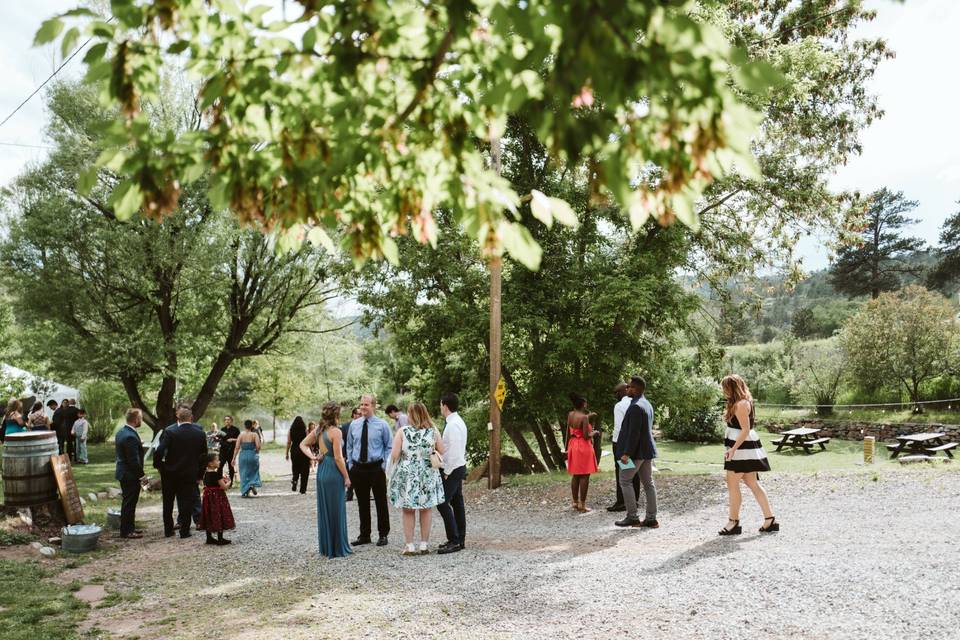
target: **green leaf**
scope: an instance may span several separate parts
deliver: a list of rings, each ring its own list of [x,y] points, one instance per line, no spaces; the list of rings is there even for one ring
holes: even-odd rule
[[[109,43],[104,42],[93,45],[93,46],[89,48],[83,59],[86,64],[90,65],[100,61],[103,59],[107,51]]]
[[[64,27],[64,23],[58,18],[52,18],[43,22],[36,34],[33,42],[34,46],[42,45],[52,42],[60,34]]]
[[[96,166],[85,168],[79,175],[77,188],[80,195],[84,196],[88,195],[96,184],[98,175],[98,167]]]
[[[311,27],[304,32],[302,40],[302,47],[304,51],[311,51],[314,49],[317,39],[317,30],[315,27]]]
[[[186,40],[181,40],[174,43],[168,47],[167,52],[170,54],[176,55],[181,53],[186,50],[190,47],[190,42]]]
[[[143,200],[143,195],[139,185],[129,180],[124,182],[114,190],[110,197],[109,202],[113,206],[114,212],[118,220],[127,220],[137,212],[142,204]]]
[[[748,92],[756,94],[764,94],[772,88],[782,85],[785,81],[784,76],[772,65],[762,60],[758,60],[733,68],[733,75],[739,85]]]
[[[531,190],[531,201],[530,205],[533,216],[549,228],[552,228],[553,220],[550,198],[538,190]]]
[[[504,222],[501,226],[501,234],[503,246],[513,258],[529,269],[535,271],[539,269],[542,256],[542,249],[532,236],[527,228],[517,223]]]
[[[79,37],[80,33],[79,29],[76,27],[71,27],[65,34],[61,43],[61,55],[64,59],[71,53]]]
[[[307,240],[315,246],[321,246],[326,249],[329,253],[334,254],[336,251],[333,241],[323,228],[315,226],[307,233]]]
[[[561,224],[568,227],[575,228],[578,226],[579,222],[578,218],[572,207],[568,203],[562,199],[550,196],[549,200],[552,213],[554,218]]]
[[[399,265],[399,251],[396,242],[388,236],[384,236],[382,240],[381,249],[384,256],[392,265]]]

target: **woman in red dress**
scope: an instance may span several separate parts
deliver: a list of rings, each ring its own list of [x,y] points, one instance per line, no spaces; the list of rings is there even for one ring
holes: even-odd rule
[[[570,396],[574,408],[567,416],[566,438],[567,442],[567,461],[568,473],[572,476],[571,483],[571,489],[573,500],[573,508],[581,513],[590,511],[585,504],[591,474],[595,473],[598,469],[592,442],[593,432],[591,421],[596,414],[587,412],[587,401],[581,396],[573,392]]]

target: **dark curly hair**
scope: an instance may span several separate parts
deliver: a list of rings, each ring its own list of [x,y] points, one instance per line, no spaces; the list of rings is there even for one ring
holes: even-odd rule
[[[578,410],[582,410],[586,404],[586,399],[582,396],[575,392],[569,393],[569,397],[573,405],[574,409]]]
[[[321,417],[321,422],[324,427],[339,425],[339,419],[341,408],[340,404],[334,401],[329,401],[322,406]]]

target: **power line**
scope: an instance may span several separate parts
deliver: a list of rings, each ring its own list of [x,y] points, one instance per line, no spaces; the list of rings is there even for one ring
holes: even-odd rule
[[[947,398],[949,399],[921,401],[914,402],[912,401],[893,403],[853,404],[834,404],[830,405],[824,404],[819,405],[815,404],[778,404],[756,403],[757,407],[788,409],[815,409],[821,406],[829,406],[835,409],[858,408],[893,407],[899,407],[930,404],[955,403],[960,402],[960,398]]]
[[[62,62],[46,80],[42,83],[7,116],[0,124],[0,128],[7,122],[41,90],[85,47],[93,40],[93,35],[82,44],[67,58]]]
[[[0,142],[0,146],[17,147],[39,149],[46,149],[51,150],[56,148],[52,146],[42,145],[35,145],[19,143],[9,142]]]
[[[855,8],[851,5],[847,5],[823,14],[814,16],[806,21],[793,26],[788,29],[778,30],[774,33],[764,38],[750,42],[751,45],[761,44],[773,39],[777,38],[790,33],[810,24],[814,23],[842,12]]]

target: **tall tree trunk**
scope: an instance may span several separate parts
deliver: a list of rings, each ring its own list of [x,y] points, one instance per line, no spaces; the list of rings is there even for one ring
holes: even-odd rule
[[[564,451],[557,442],[556,435],[553,428],[548,422],[538,421],[541,427],[549,452],[558,468],[562,469],[565,468],[566,462]]]
[[[213,364],[201,388],[192,405],[192,410],[195,420],[199,421],[207,409],[220,382],[235,358],[227,349],[222,349]]]
[[[502,425],[507,432],[517,449],[525,467],[536,473],[548,471],[543,463],[538,458],[521,432],[513,423],[507,422]]]
[[[156,405],[156,410],[157,426],[153,429],[156,431],[176,422],[175,400],[176,390],[176,378],[171,375],[166,375],[162,380],[160,387],[157,394]]]
[[[537,442],[540,451],[541,457],[547,468],[551,471],[557,470],[557,467],[546,442],[537,420],[531,420],[531,430]]]

